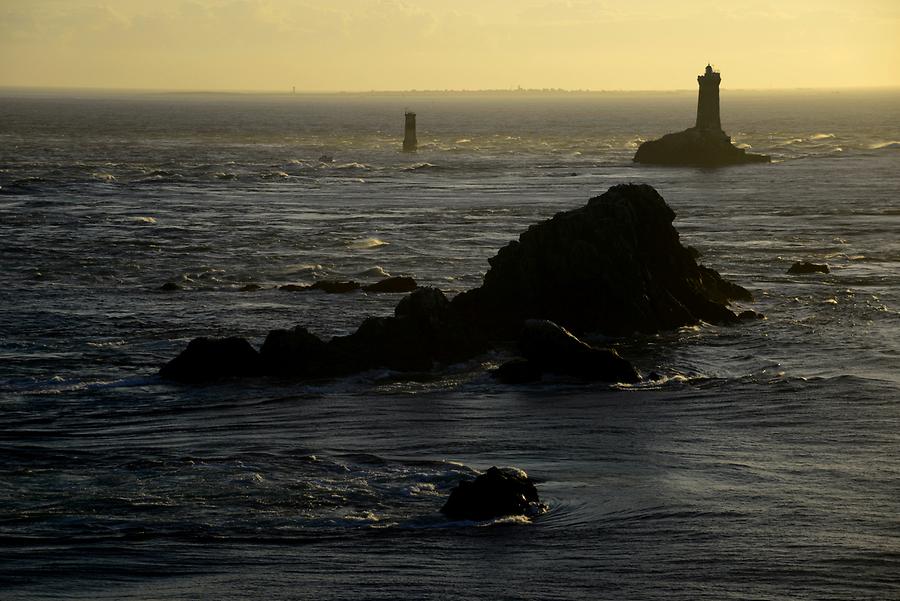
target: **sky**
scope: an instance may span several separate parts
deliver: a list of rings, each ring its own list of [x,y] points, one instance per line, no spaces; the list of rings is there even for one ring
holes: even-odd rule
[[[549,88],[608,90],[694,89],[697,75],[709,60],[723,72],[723,88],[743,89],[900,86],[900,0],[557,0],[0,0],[0,86],[187,90],[330,91]]]

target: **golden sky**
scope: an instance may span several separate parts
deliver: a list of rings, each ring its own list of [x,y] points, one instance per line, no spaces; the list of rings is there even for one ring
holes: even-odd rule
[[[535,88],[658,90],[695,88],[697,75],[709,60],[723,71],[723,88],[778,88],[900,85],[900,0],[431,0],[0,0],[0,86],[43,86],[194,90],[288,90],[295,85],[298,91]]]

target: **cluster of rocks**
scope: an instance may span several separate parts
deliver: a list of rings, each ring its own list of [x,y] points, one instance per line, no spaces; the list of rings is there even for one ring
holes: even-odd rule
[[[339,376],[373,368],[419,371],[472,358],[491,349],[518,349],[523,359],[499,371],[502,381],[530,381],[547,371],[606,381],[635,381],[639,376],[632,366],[611,350],[594,348],[575,337],[590,333],[619,337],[637,332],[653,333],[699,322],[732,323],[747,315],[738,316],[726,306],[730,300],[752,300],[749,292],[696,262],[696,253],[681,244],[672,223],[675,215],[655,189],[647,185],[616,185],[578,209],[563,212],[528,229],[489,260],[490,268],[481,287],[461,293],[450,301],[438,288],[418,288],[399,302],[392,316],[367,318],[354,333],[323,341],[302,326],[270,332],[258,352],[245,339],[194,339],[180,355],[161,368],[162,377],[184,382],[201,382],[222,377],[272,375],[302,379]]]

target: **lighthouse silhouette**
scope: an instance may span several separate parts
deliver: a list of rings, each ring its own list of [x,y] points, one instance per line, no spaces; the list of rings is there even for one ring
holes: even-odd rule
[[[413,152],[417,150],[416,121],[416,113],[407,110],[405,113],[405,133],[403,143],[403,152]]]
[[[695,128],[713,132],[722,131],[720,119],[719,90],[721,79],[720,73],[714,70],[712,66],[708,63],[704,74],[698,76],[699,90],[697,114]]]

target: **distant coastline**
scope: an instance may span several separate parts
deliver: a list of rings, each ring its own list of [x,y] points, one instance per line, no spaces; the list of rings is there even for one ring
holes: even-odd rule
[[[361,91],[301,91],[293,92],[289,90],[180,90],[80,87],[29,87],[0,85],[0,95],[25,96],[37,96],[98,95],[121,96],[139,95],[145,96],[234,97],[395,97],[417,96],[422,97],[531,97],[650,96],[696,94],[696,90],[688,88],[667,90],[606,90],[543,88],[488,89],[478,90],[452,89],[369,90]],[[900,86],[819,88],[815,87],[787,88],[726,88],[730,94],[825,94],[856,93],[900,93]]]

